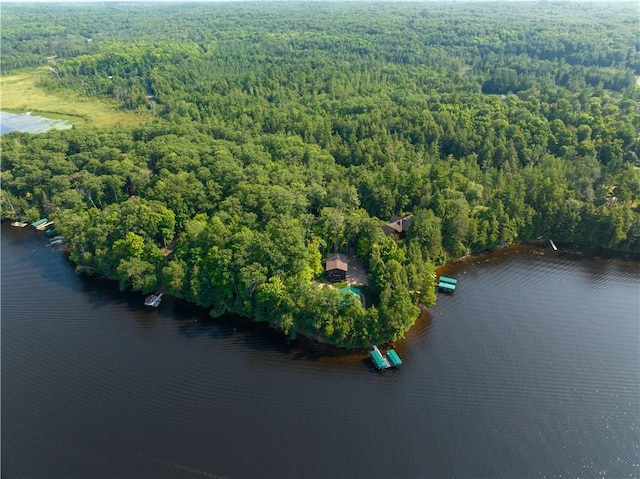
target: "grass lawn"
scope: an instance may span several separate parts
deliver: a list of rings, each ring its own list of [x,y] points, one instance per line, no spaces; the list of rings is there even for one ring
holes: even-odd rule
[[[38,81],[42,76],[50,74],[47,66],[35,69],[26,70],[13,74],[0,76],[0,109],[12,113],[21,113],[29,111],[36,115],[52,119],[66,120],[77,126],[91,125],[101,127],[108,127],[118,125],[128,126],[137,125],[151,120],[152,114],[146,115],[118,110],[116,103],[105,99],[84,97],[74,92],[64,91],[49,93],[37,85]]]

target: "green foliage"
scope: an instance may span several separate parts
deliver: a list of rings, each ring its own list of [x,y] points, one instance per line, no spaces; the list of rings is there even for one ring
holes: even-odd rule
[[[104,130],[81,128],[35,135],[12,133],[2,137],[1,217],[34,220],[47,215],[66,238],[79,271],[107,275],[123,287],[147,292],[160,289],[210,309],[212,317],[232,312],[268,322],[291,336],[302,334],[345,347],[361,347],[402,337],[418,316],[420,306],[435,303],[434,265],[462,255],[540,236],[640,253],[639,89],[632,84],[640,68],[632,3],[570,3],[518,4],[518,16],[509,4],[394,3],[384,4],[159,4],[143,10],[127,5],[3,5],[2,67],[4,71],[49,62],[52,68],[44,87],[117,100],[123,109],[155,111],[152,125]],[[337,251],[355,253],[368,269],[371,299],[364,308],[356,296],[318,285],[325,255]],[[393,216],[413,215],[409,231],[387,237],[381,227]]]

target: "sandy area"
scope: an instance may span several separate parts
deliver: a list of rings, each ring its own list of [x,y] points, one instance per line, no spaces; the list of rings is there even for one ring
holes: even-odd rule
[[[349,284],[360,285],[368,285],[368,279],[367,275],[366,270],[358,258],[354,255],[348,255],[348,270],[346,279]]]

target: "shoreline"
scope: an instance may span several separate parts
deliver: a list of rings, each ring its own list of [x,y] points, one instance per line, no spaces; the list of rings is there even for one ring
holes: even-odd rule
[[[318,352],[324,355],[335,356],[366,355],[371,348],[352,348],[340,347],[322,340],[321,333],[312,336],[297,332],[296,338],[292,338],[288,335],[284,334],[282,330],[268,323],[259,321],[252,317],[242,316],[229,311],[220,318],[210,318],[208,309],[197,305],[179,297],[173,296],[170,297],[191,308],[201,309],[206,315],[205,321],[214,321],[218,319],[237,322],[280,335],[288,344],[295,343],[304,350]],[[436,274],[440,275],[440,270],[455,265],[483,257],[494,255],[504,250],[513,251],[523,247],[546,249],[551,247],[547,240],[526,242],[516,242],[493,249],[471,254],[456,258],[436,267]],[[602,258],[604,256],[587,254],[581,249],[597,249],[608,253],[604,258],[611,259],[623,259],[633,261],[640,261],[640,254],[636,254],[587,245],[580,245],[568,243],[566,248],[558,247],[558,251],[551,251],[558,254],[572,254],[582,257]],[[405,336],[397,341],[404,341],[421,319],[430,320],[430,309],[419,302],[420,313],[409,329],[405,332]],[[395,347],[393,342],[379,344],[385,347]],[[112,279],[105,276],[100,278],[107,281],[116,282]],[[136,293],[132,289],[128,292]],[[70,264],[75,265],[70,259]],[[67,255],[71,252],[66,250]]]
[[[282,330],[268,323],[259,321],[251,317],[242,316],[232,312],[227,312],[221,317],[224,321],[231,321],[266,329],[279,335],[289,344],[296,341],[304,350],[322,350],[323,354],[338,356],[367,353],[369,349],[340,347],[322,340],[321,334],[311,335],[305,335],[298,331],[295,338],[285,335]],[[570,254],[584,258],[619,259],[630,261],[640,261],[640,254],[609,249],[599,246],[568,243],[558,246],[558,251],[551,251],[557,255]],[[524,247],[540,249],[552,249],[547,239],[528,242],[516,242],[493,249],[465,255],[451,260],[436,267],[436,274],[440,275],[449,268],[470,261],[493,256],[502,251],[513,251]],[[132,289],[124,290],[117,288],[117,281],[104,275],[82,273],[82,275],[99,281],[106,281],[113,285],[121,292],[141,295],[141,305],[144,298],[144,293]],[[174,300],[189,308],[196,308],[204,313],[203,321],[214,321],[220,318],[211,318],[208,309],[176,296],[168,295]],[[408,335],[422,317],[430,317],[430,309],[419,303],[421,312],[412,325],[404,334]],[[60,250],[66,255],[68,261],[75,269],[76,264],[69,258],[71,251],[65,244]],[[9,226],[15,219],[6,218],[2,220],[2,225]],[[393,346],[392,342],[380,344],[384,346]],[[25,228],[32,232],[36,230],[32,228]],[[398,341],[404,341],[404,337]]]
[[[559,255],[564,254],[572,254],[585,257],[608,259],[623,259],[633,261],[640,261],[640,253],[636,253],[625,251],[611,249],[601,246],[590,244],[566,243],[555,242],[559,250],[551,252]],[[548,240],[515,242],[507,245],[497,247],[493,249],[485,250],[476,253],[472,253],[456,258],[450,260],[440,265],[436,266],[436,273],[452,265],[463,263],[467,261],[494,255],[499,252],[505,250],[513,250],[524,247],[533,248],[539,248],[545,250],[551,247]]]

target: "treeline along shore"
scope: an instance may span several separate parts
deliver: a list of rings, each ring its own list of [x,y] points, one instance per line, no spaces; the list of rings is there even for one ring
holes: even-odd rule
[[[436,302],[434,268],[449,260],[502,245],[544,238],[640,254],[639,88],[640,56],[636,48],[637,14],[635,2],[401,3],[264,3],[168,5],[3,5],[2,80],[40,68],[37,87],[48,94],[110,100],[145,122],[140,125],[92,126],[35,134],[13,132],[2,136],[2,217],[31,221],[47,216],[64,237],[78,271],[113,278],[124,290],[161,291],[207,308],[214,317],[230,312],[269,323],[294,338],[297,333],[350,349],[400,339],[419,316],[419,306]]]

